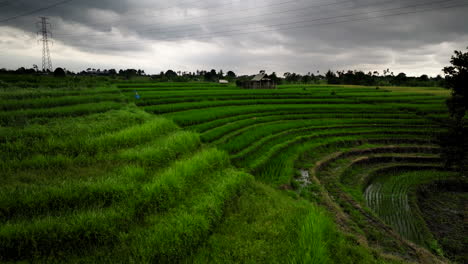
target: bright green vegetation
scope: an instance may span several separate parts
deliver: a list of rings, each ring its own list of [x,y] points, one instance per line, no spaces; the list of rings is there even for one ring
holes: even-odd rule
[[[27,79],[22,82],[6,79],[7,86],[0,91],[0,159],[0,260],[8,262],[22,261],[43,263],[84,262],[110,263],[123,262],[149,263],[172,262],[219,263],[397,263],[427,259],[436,260],[435,256],[402,240],[386,224],[394,226],[378,213],[401,210],[397,205],[367,206],[364,194],[367,187],[385,181],[382,196],[397,188],[399,197],[409,197],[418,185],[430,182],[436,170],[440,170],[439,150],[433,143],[433,135],[439,131],[436,121],[447,115],[443,95],[359,87],[282,85],[279,90],[243,90],[233,86],[199,83],[120,83],[62,80],[62,89],[58,80],[38,77],[42,80]],[[422,239],[408,238],[436,252],[441,250],[425,228]],[[297,174],[299,169],[309,170],[310,176],[307,180]],[[423,221],[418,214],[404,221]],[[142,96],[139,100],[134,98],[135,90]]]
[[[372,249],[353,243],[354,238],[342,233],[333,221],[332,215],[319,206],[299,197],[295,192],[284,192],[273,186],[256,181],[253,176],[231,164],[229,152],[203,141],[202,135],[194,131],[184,130],[168,118],[149,113],[136,106],[122,91],[103,82],[86,85],[82,88],[68,85],[69,80],[63,80],[64,88],[57,87],[58,80],[43,78],[44,85],[34,85],[33,78],[20,84],[9,79],[9,85],[1,91],[0,140],[0,262],[65,263],[116,263],[121,262],[154,263],[164,262],[281,263],[287,262],[307,263],[311,260],[351,263],[360,262],[374,263],[383,260]],[[185,89],[185,84],[160,86],[168,90]],[[195,89],[212,91],[211,85],[191,85]]]
[[[405,89],[398,87],[374,89],[369,87],[347,86],[315,86],[285,85],[276,90],[244,90],[231,86],[213,86],[209,88],[189,85],[175,89],[159,84],[151,87],[147,84],[140,88],[135,83],[130,90],[125,84],[119,89],[148,113],[162,114],[184,128],[199,133],[202,142],[226,151],[234,165],[251,173],[257,180],[273,187],[291,188],[304,199],[331,207],[330,203],[338,205],[332,211],[346,214],[350,233],[375,245],[374,249],[412,259],[411,247],[405,243],[395,246],[396,233],[431,250],[436,254],[442,253],[426,227],[418,238],[408,235],[383,217],[379,219],[379,211],[366,203],[365,190],[373,179],[380,179],[380,173],[394,169],[404,172],[408,170],[415,175],[413,181],[399,186],[401,198],[411,196],[413,189],[434,179],[425,175],[441,170],[438,148],[434,144],[434,137],[440,130],[438,122],[448,116],[445,103],[447,92],[439,88],[417,88]],[[311,177],[319,182],[317,186],[313,183],[302,187],[298,169],[311,169]],[[384,205],[382,210],[390,214],[397,213],[404,209]],[[409,221],[424,223],[420,215],[416,213]],[[396,232],[381,230],[386,224],[393,227]],[[131,97],[136,90],[142,96],[137,101]],[[331,201],[322,197],[325,193],[333,197]],[[418,208],[415,201],[411,206]],[[386,188],[392,189],[391,183]]]

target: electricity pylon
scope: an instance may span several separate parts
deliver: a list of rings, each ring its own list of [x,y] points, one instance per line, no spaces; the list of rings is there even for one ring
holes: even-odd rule
[[[43,45],[42,54],[42,71],[45,72],[48,70],[53,72],[53,68],[50,53],[49,46],[49,42],[51,42],[51,40],[49,40],[49,36],[52,37],[52,33],[50,31],[51,24],[48,22],[48,18],[46,17],[40,17],[40,22],[38,22],[38,26],[40,26],[40,30],[37,33],[42,35],[42,39],[38,40],[41,41]]]

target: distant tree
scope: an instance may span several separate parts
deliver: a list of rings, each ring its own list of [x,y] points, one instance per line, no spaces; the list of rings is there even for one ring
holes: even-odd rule
[[[56,68],[56,70],[54,72],[54,77],[65,77],[66,75],[65,71],[63,70],[65,69],[63,69],[59,67],[60,68]]]
[[[109,75],[113,76],[117,75],[117,73],[115,69],[109,69],[108,72]]]
[[[468,131],[466,118],[465,118],[468,107],[468,52],[464,53],[461,51],[455,51],[455,55],[453,55],[450,62],[452,65],[444,68],[446,88],[450,89],[452,96],[447,100],[447,104],[450,114],[450,120],[446,123],[448,126],[448,131],[439,137],[439,143],[442,149],[442,157],[445,161],[447,166],[455,166],[463,176],[468,176]]]
[[[445,79],[446,81],[446,87],[451,90],[452,96],[447,102],[451,116],[455,118],[458,122],[462,122],[467,110],[468,106],[468,52],[464,53],[461,51],[455,51],[455,55],[451,57],[451,61],[452,66],[445,67],[443,70],[446,75]]]
[[[290,73],[285,77],[285,81],[289,83],[297,83],[301,81],[302,80],[302,76],[299,74],[294,73]]]
[[[220,70],[217,75],[218,75],[219,80],[220,79],[224,78],[224,74],[223,70]]]
[[[342,79],[342,83],[345,84],[349,84],[354,85],[358,82],[354,71],[349,70],[345,73],[339,74],[340,79]]]
[[[176,72],[172,70],[168,70],[167,72],[166,70],[165,77],[168,78],[170,80],[172,80],[176,78],[178,77],[176,76],[178,76]]]
[[[402,85],[406,82],[407,78],[406,74],[404,73],[399,73],[398,75],[394,77],[392,83],[395,85]]]
[[[137,76],[137,70],[133,69],[125,69],[127,70],[119,71],[119,75],[123,76],[127,79],[130,79],[136,76]]]
[[[270,78],[273,82],[277,84],[281,84],[281,80],[278,76],[277,78],[276,72],[274,72],[267,78]]]
[[[424,74],[422,75],[418,78],[422,81],[429,81],[429,79],[428,75]]]
[[[204,80],[210,82],[215,82],[219,79],[218,76],[218,72],[217,74],[216,70],[213,69],[209,72],[204,72]]]
[[[312,78],[309,74],[307,75],[302,76],[302,78],[301,82],[305,84],[308,84],[312,82]]]
[[[23,67],[21,67],[17,69],[16,72],[18,74],[24,74],[26,71],[27,70]]]
[[[330,70],[326,73],[325,77],[327,80],[328,84],[339,84],[339,79],[335,73]]]
[[[236,74],[232,71],[228,71],[227,73],[227,77],[232,78],[236,78]]]

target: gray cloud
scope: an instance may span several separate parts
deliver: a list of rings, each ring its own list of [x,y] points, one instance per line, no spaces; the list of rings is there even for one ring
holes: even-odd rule
[[[225,70],[232,69],[242,73],[248,73],[263,69],[276,72],[293,71],[304,73],[331,69],[340,70],[345,69],[382,70],[388,68],[396,72],[404,71],[412,75],[428,74],[435,75],[446,65],[454,49],[462,49],[468,45],[468,6],[444,8],[450,6],[468,4],[465,0],[440,1],[432,0],[332,0],[328,1],[286,0],[212,0],[198,1],[192,0],[158,1],[104,0],[96,1],[75,1],[32,15],[23,17],[0,25],[1,67],[16,67],[19,62],[38,63],[41,53],[35,54],[37,43],[34,39],[35,29],[34,23],[40,14],[51,17],[56,45],[53,49],[54,61],[76,70],[91,67],[130,67],[143,68],[150,72],[156,72],[170,68],[188,70],[216,68]],[[41,1],[21,0],[0,7],[0,20],[54,3],[56,0]],[[18,47],[29,46],[30,53],[16,51]]]

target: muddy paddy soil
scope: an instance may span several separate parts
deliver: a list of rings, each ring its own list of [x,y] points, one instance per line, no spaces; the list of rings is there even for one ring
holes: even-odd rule
[[[467,230],[468,212],[468,193],[466,192],[468,185],[467,183],[453,183],[435,184],[424,186],[418,191],[418,204],[423,217],[426,222],[428,227],[438,241],[444,252],[445,257],[456,263],[468,263],[468,234]]]

